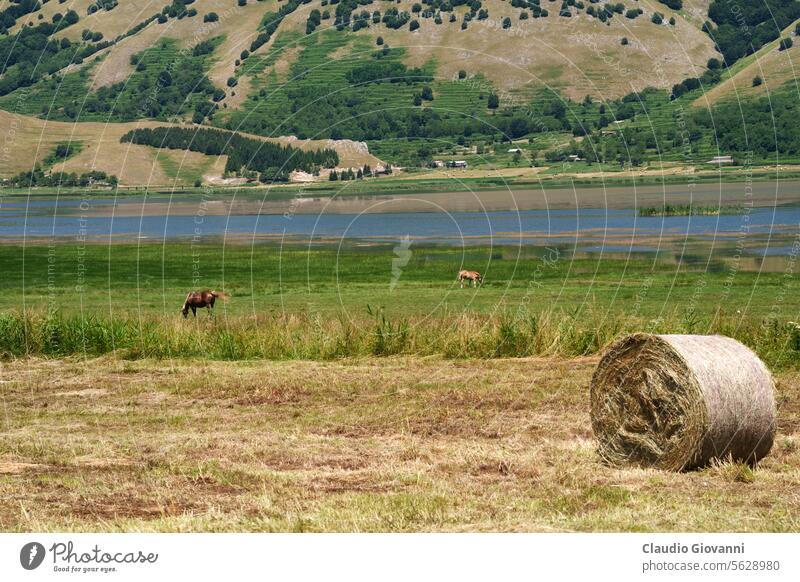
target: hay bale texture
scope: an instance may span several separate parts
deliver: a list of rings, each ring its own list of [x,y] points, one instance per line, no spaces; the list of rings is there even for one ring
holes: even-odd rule
[[[729,337],[690,335],[655,335],[639,333],[619,339],[605,352],[591,381],[591,418],[601,457],[613,465],[634,465],[680,471],[704,466],[714,459],[730,459],[754,464],[768,453],[773,443],[776,412],[773,380],[766,366],[750,349]]]

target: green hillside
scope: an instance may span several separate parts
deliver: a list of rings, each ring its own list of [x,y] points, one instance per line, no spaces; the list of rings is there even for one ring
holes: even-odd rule
[[[89,2],[76,0],[14,0],[0,3],[0,109],[13,114],[72,124],[147,120],[225,129],[270,138],[293,136],[302,141],[351,140],[389,164],[413,168],[459,157],[480,168],[558,164],[578,158],[606,169],[666,162],[694,166],[714,155],[746,153],[749,159],[772,159],[776,153],[791,161],[797,153],[792,135],[757,140],[757,146],[740,152],[736,122],[721,100],[737,71],[763,61],[764,51],[790,56],[798,3],[787,0],[766,0],[761,11],[741,0],[731,2],[631,0],[610,3],[593,0],[263,0],[167,0],[145,8],[131,0]],[[777,98],[777,120],[788,119],[791,109],[791,77],[772,74],[769,89]],[[760,91],[750,91],[743,107],[753,107],[754,116],[738,116],[757,125],[750,133],[765,134]],[[742,4],[742,35],[737,36],[731,4]],[[248,169],[225,163],[222,178],[235,177]],[[704,95],[714,96],[703,108]],[[316,179],[329,179],[325,170]]]

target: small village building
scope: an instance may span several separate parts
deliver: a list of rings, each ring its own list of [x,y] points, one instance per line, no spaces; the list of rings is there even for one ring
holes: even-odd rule
[[[721,156],[716,156],[707,162],[708,164],[723,165],[732,165],[734,162],[733,157],[729,155],[723,155]]]

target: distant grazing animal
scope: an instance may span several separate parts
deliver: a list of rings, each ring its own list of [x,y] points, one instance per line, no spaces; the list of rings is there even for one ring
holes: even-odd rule
[[[225,299],[227,295],[223,293],[214,291],[205,290],[203,291],[193,291],[188,293],[181,311],[185,319],[188,315],[190,309],[195,317],[197,308],[207,308],[210,316],[211,310],[214,306],[216,299],[219,298]]]
[[[458,279],[460,283],[460,287],[463,288],[464,286],[464,282],[467,281],[469,286],[477,286],[481,285],[483,281],[483,277],[479,272],[475,271],[461,270],[458,275]]]

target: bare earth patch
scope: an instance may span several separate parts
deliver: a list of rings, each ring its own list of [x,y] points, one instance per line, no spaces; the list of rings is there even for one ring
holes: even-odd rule
[[[779,372],[779,433],[773,450],[750,479],[743,479],[735,467],[725,465],[683,474],[633,469],[619,470],[603,465],[595,453],[588,413],[588,384],[596,358],[465,361],[399,357],[319,362],[122,361],[117,359],[48,361],[31,359],[1,364],[3,414],[0,421],[0,523],[2,530],[154,531],[797,531],[800,506],[800,410],[797,406],[800,382],[797,372]]]

